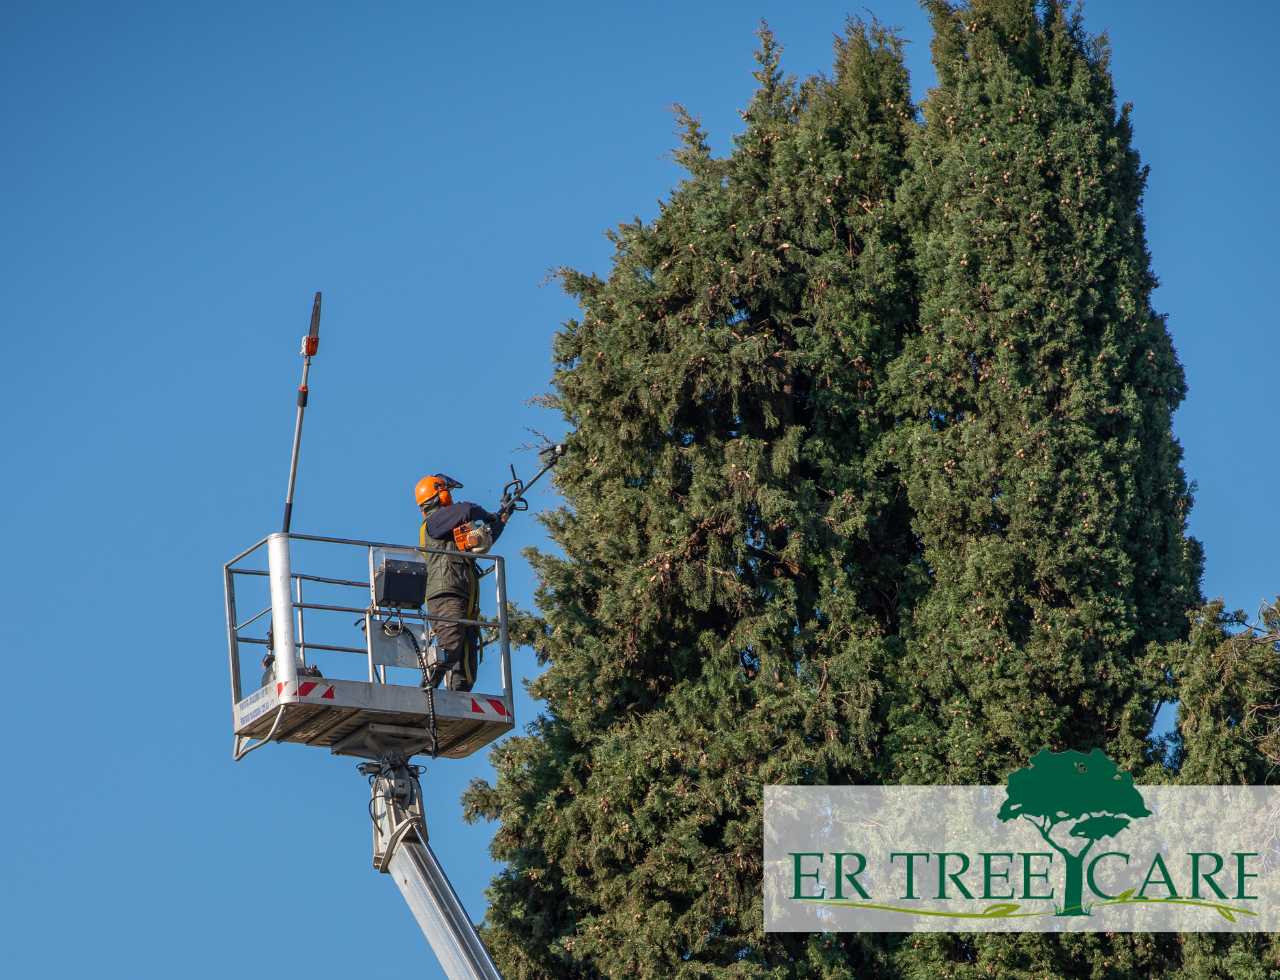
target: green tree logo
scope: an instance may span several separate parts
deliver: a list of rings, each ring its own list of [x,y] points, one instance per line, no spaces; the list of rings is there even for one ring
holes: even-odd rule
[[[1097,840],[1116,835],[1130,825],[1131,819],[1151,816],[1129,773],[1122,772],[1101,750],[1095,748],[1087,754],[1071,751],[1056,753],[1043,749],[1032,758],[1028,767],[1012,772],[1007,781],[1007,797],[999,812],[999,819],[1005,822],[1020,817],[1027,819],[1038,831],[1044,840],[1063,857],[1066,867],[1064,902],[1059,915],[1070,916],[1089,914],[1083,906],[1084,859]],[[1084,846],[1073,852],[1067,839],[1061,843],[1052,836],[1058,827],[1066,828],[1064,837],[1085,840]]]

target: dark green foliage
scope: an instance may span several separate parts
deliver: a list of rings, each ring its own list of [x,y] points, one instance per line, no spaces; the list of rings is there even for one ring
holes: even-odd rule
[[[1173,692],[1179,700],[1178,728],[1170,747],[1171,762],[1178,772],[1179,782],[1190,784],[1261,784],[1274,782],[1280,759],[1280,659],[1276,656],[1280,637],[1280,600],[1264,609],[1260,628],[1247,628],[1244,612],[1225,613],[1219,600],[1194,613],[1189,639],[1170,648],[1168,660],[1172,670]]]
[[[1194,776],[1234,781],[1266,778],[1275,747],[1272,652],[1230,639],[1218,611],[1209,610],[1186,640],[1188,612],[1199,604],[1200,548],[1185,532],[1190,500],[1170,422],[1185,386],[1166,328],[1155,311],[1140,208],[1145,174],[1132,147],[1127,111],[1116,108],[1104,48],[1054,2],[978,0],[963,10],[931,1],[939,84],[916,119],[896,37],[854,22],[837,42],[833,75],[797,83],[783,76],[773,36],[762,30],[757,89],[731,155],[714,159],[696,121],[679,109],[684,141],[675,156],[689,174],[651,220],[620,225],[607,278],[566,270],[560,277],[583,311],[557,335],[552,396],[573,431],[556,479],[567,505],[543,519],[561,554],[533,553],[542,619],[524,618],[520,634],[548,668],[532,686],[546,716],[493,752],[498,784],[474,783],[465,800],[469,817],[500,820],[492,851],[507,867],[493,883],[485,936],[507,977],[1254,976],[1275,961],[1267,940],[1164,936],[764,935],[760,892],[762,787],[768,783],[999,782],[1041,749],[1102,750],[1145,781]],[[1180,697],[1180,734],[1154,745],[1148,734],[1158,704]],[[1087,827],[1089,838],[1119,832],[1115,822]]]
[[[902,197],[910,220],[919,281],[919,328],[890,372],[903,420],[893,437],[933,584],[904,631],[908,652],[897,674],[903,696],[890,724],[897,771],[907,781],[977,782],[998,779],[1041,747],[1085,749],[1100,745],[1127,770],[1144,762],[1159,676],[1143,669],[1145,647],[1181,636],[1187,609],[1198,600],[1199,551],[1184,530],[1189,501],[1170,418],[1185,386],[1164,322],[1150,307],[1151,275],[1139,207],[1145,174],[1131,146],[1127,110],[1117,110],[1103,49],[1054,3],[1038,14],[1031,0],[984,0],[962,10],[931,2],[940,86],[930,93]]]
[[[912,314],[910,278],[893,204],[914,119],[896,40],[855,23],[837,44],[833,77],[797,85],[781,76],[774,39],[763,30],[756,92],[733,154],[712,160],[698,126],[686,115],[680,160],[690,173],[651,223],[624,224],[615,234],[616,256],[607,280],[566,270],[561,278],[584,310],[556,339],[555,400],[574,430],[556,478],[569,506],[545,519],[564,556],[534,555],[546,627],[532,642],[549,667],[533,686],[549,715],[528,738],[511,740],[495,753],[500,785],[470,793],[472,812],[502,820],[493,852],[510,867],[494,885],[489,938],[509,976],[670,975],[696,967],[752,975],[798,956],[845,961],[852,942],[802,937],[765,942],[759,891],[762,787],[765,783],[865,781],[873,777],[884,666],[896,657],[898,622],[916,546],[895,472],[872,451],[893,419],[882,385]]]
[[[1157,705],[1178,693],[1168,682],[1187,613],[1198,601],[1200,550],[1184,529],[1190,502],[1170,421],[1185,386],[1164,322],[1150,308],[1151,276],[1140,208],[1145,173],[1132,147],[1127,108],[1117,109],[1103,45],[1086,38],[1077,15],[1026,0],[986,0],[962,9],[931,2],[940,86],[930,94],[903,195],[919,283],[919,327],[890,373],[905,418],[893,434],[932,585],[902,630],[907,652],[893,675],[899,686],[884,745],[895,772],[908,782],[997,781],[1042,747],[1083,750],[1101,746],[1124,769],[1167,780],[1148,736]],[[912,976],[1226,976],[1226,962],[1260,970],[1267,942],[1154,936],[916,937],[896,951],[895,969]]]

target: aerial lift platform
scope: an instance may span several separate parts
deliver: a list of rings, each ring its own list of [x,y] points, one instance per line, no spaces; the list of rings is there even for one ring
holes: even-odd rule
[[[482,579],[492,575],[496,582],[497,618],[455,621],[479,627],[488,648],[498,647],[502,689],[495,694],[420,688],[420,659],[430,641],[423,612],[413,604],[378,593],[380,581],[388,593],[418,579],[418,596],[425,583],[424,549],[395,544],[278,532],[266,537],[225,564],[224,577],[231,668],[236,760],[270,740],[327,747],[335,754],[376,759],[392,747],[408,758],[418,754],[464,759],[511,729],[514,725],[504,563],[500,555],[451,552],[451,557],[480,564]],[[291,545],[299,541],[366,551],[369,575],[366,581],[292,570]],[[352,680],[311,676],[307,662],[308,651],[351,653],[365,659],[365,680]],[[306,641],[306,612],[356,615],[350,637],[361,644]],[[274,671],[246,696],[242,688],[241,647],[247,645],[271,649]],[[237,579],[262,577],[269,581],[269,604],[242,622],[238,620]],[[303,584],[358,593],[354,598],[304,601]],[[413,683],[394,683],[388,675],[397,668],[415,673]],[[247,562],[265,552],[266,567],[251,567]],[[254,625],[265,625],[266,637],[247,633]]]
[[[429,843],[417,757],[461,759],[481,749],[514,727],[505,564],[500,555],[292,533],[290,527],[311,358],[318,352],[321,294],[315,293],[309,333],[301,339],[303,358],[282,531],[267,535],[223,566],[235,760],[273,742],[293,742],[367,760],[358,766],[373,791],[367,808],[372,822],[374,868],[392,876],[450,980],[502,980]],[[497,651],[501,688],[491,693],[438,689],[426,683],[434,653],[431,626],[421,607],[426,585],[426,555],[435,553],[474,563],[479,584],[493,576],[497,612],[490,618],[432,617],[435,622],[456,622],[478,629],[480,654]],[[526,484],[513,473],[503,495],[507,513],[528,508],[522,493],[553,466],[564,447],[555,446],[541,472]],[[246,650],[265,651],[263,674],[257,674],[257,657],[241,658]],[[318,654],[326,660],[323,673],[314,662]]]
[[[223,568],[236,761],[270,742],[289,742],[326,748],[332,753],[370,760],[359,767],[372,786],[373,862],[376,869],[393,877],[449,978],[489,980],[500,976],[430,846],[416,756],[463,759],[512,729],[514,722],[504,560],[499,554],[449,554],[481,565],[481,583],[493,576],[497,612],[493,618],[455,621],[479,627],[484,648],[497,651],[502,689],[491,693],[422,688],[421,663],[431,636],[423,611],[399,596],[425,586],[424,548],[370,541],[276,532],[235,556]],[[313,662],[316,653],[339,654],[358,667],[364,679],[345,679],[318,671]],[[335,566],[320,569],[331,574],[295,570],[293,551],[303,545]],[[258,657],[242,658],[244,649],[269,650],[270,667],[246,694],[246,669],[256,667]],[[241,619],[240,607],[250,593],[259,604],[265,581],[265,605]],[[349,577],[354,558],[369,570],[365,580]]]

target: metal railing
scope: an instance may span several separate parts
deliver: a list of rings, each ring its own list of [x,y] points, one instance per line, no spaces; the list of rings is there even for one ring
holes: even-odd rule
[[[386,664],[376,662],[372,623],[416,621],[426,624],[449,622],[478,627],[481,647],[497,642],[500,650],[502,697],[511,705],[512,692],[505,564],[501,555],[471,553],[355,539],[278,532],[266,536],[228,561],[223,567],[225,607],[233,708],[242,699],[241,644],[269,647],[272,656],[275,682],[291,683],[297,680],[299,666],[306,667],[308,651],[356,654],[366,656],[368,683],[387,683]],[[481,578],[493,573],[496,585],[497,614],[495,619],[472,619],[426,615],[423,611],[378,605],[374,585],[374,550],[444,555],[487,567],[476,571]],[[293,571],[292,565],[292,542],[306,542],[366,550],[369,573],[368,581]],[[307,611],[315,613],[346,613],[363,617],[357,623],[365,625],[364,646],[307,640]],[[269,587],[270,603],[241,622],[238,618],[236,583],[239,578],[266,577]],[[308,601],[303,592],[303,582],[341,589],[358,589],[364,593],[365,605]],[[244,635],[244,631],[266,617],[269,625],[266,638]],[[267,568],[244,567],[241,563],[266,548]]]

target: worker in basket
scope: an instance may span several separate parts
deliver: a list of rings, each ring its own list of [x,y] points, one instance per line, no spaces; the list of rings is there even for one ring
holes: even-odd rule
[[[419,537],[420,548],[433,550],[424,553],[427,569],[425,602],[435,641],[434,649],[428,651],[424,667],[423,686],[437,687],[443,681],[449,690],[470,691],[474,685],[480,646],[479,627],[456,622],[461,619],[477,620],[479,604],[479,577],[476,562],[449,554],[467,552],[482,554],[498,539],[511,512],[506,508],[493,515],[470,501],[453,501],[452,491],[463,486],[443,473],[424,476],[415,486],[415,498],[423,516]]]

